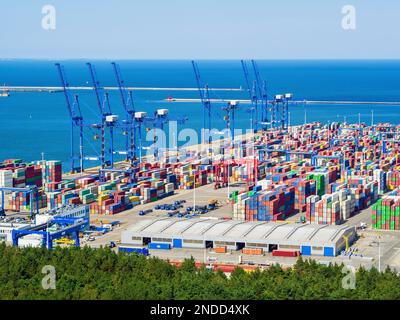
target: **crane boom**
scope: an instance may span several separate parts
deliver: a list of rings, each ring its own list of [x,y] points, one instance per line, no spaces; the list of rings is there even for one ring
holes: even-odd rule
[[[57,68],[63,90],[64,95],[66,99],[67,106],[69,114],[72,120],[77,120],[82,119],[82,115],[80,111],[80,108],[78,108],[78,114],[76,113],[75,106],[75,101],[71,92],[65,73],[64,67],[59,63],[54,63]]]
[[[111,113],[110,110],[106,110],[106,101],[105,97],[104,88],[100,86],[100,84],[97,78],[95,68],[92,64],[88,62],[87,64],[91,78],[96,97],[97,102],[99,109],[99,110],[103,118],[107,113],[107,112]]]
[[[199,70],[196,62],[192,60],[192,66],[195,74],[196,80],[197,85],[200,96],[201,101],[203,105],[203,128],[204,130],[207,126],[208,132],[208,142],[210,145],[211,141],[211,103],[209,95],[209,88],[207,84],[203,86]]]

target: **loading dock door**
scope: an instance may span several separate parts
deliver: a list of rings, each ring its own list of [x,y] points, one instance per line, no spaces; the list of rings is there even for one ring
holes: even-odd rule
[[[311,255],[311,246],[301,246],[301,254],[304,255]]]
[[[206,248],[213,248],[213,241],[210,241],[206,240],[205,243]]]
[[[268,252],[273,252],[273,251],[278,249],[278,245],[276,244],[269,244],[268,248]]]
[[[334,248],[332,247],[324,247],[324,256],[329,256],[333,257],[334,255]]]
[[[142,241],[143,245],[147,245],[151,242],[151,238],[149,237],[143,237]]]
[[[243,249],[245,247],[245,243],[243,242],[237,242],[236,245],[236,249],[239,250]]]
[[[182,239],[173,239],[173,247],[176,248],[182,248]]]

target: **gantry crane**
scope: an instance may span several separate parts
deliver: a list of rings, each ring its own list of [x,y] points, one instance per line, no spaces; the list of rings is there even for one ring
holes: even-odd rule
[[[117,82],[125,114],[126,119],[125,124],[128,130],[129,136],[130,137],[126,136],[126,147],[127,161],[128,159],[133,167],[137,157],[136,151],[137,147],[136,134],[137,125],[135,115],[135,110],[132,91],[128,91],[125,85],[120,68],[118,64],[114,62],[111,62]]]
[[[93,88],[95,92],[97,102],[101,117],[101,124],[96,125],[101,131],[101,153],[100,160],[102,169],[109,165],[113,166],[113,156],[114,152],[113,147],[113,139],[114,141],[113,132],[113,128],[117,120],[117,116],[112,114],[109,102],[108,95],[105,95],[104,88],[100,86],[100,82],[98,81],[94,65],[88,62],[87,64],[93,85]],[[105,132],[106,128],[109,128],[110,140],[111,147],[110,150],[110,161],[106,161],[105,151],[106,137]]]
[[[84,156],[84,147],[83,143],[84,137],[84,130],[85,126],[91,130],[92,126],[84,123],[83,117],[79,103],[78,95],[73,96],[70,87],[69,83],[66,77],[64,67],[59,63],[55,63],[56,68],[57,68],[66,101],[67,106],[71,121],[70,149],[70,169],[71,173],[82,172],[84,171],[84,160],[95,161],[99,160],[99,156]],[[75,149],[75,134],[79,135],[79,148],[78,153]],[[75,162],[77,159],[79,162],[79,166],[75,166]]]
[[[203,129],[208,129],[208,144],[211,144],[212,141],[211,136],[211,103],[209,95],[209,89],[208,84],[203,84],[198,67],[196,62],[192,60],[191,62],[195,74],[196,80],[197,85],[200,96],[201,102],[203,106]]]
[[[262,129],[265,130],[269,127],[267,127],[270,122],[268,118],[268,104],[267,85],[265,80],[261,79],[258,66],[255,60],[251,60],[251,62],[256,80],[255,81],[258,94],[258,100],[261,102],[257,103],[261,106],[261,119]],[[258,113],[256,109],[256,117],[258,117]]]
[[[256,115],[258,114],[257,110],[258,110],[258,99],[256,87],[256,81],[254,80],[251,86],[250,81],[250,76],[247,65],[247,61],[241,60],[241,63],[245,79],[246,86],[246,90],[248,91],[251,103],[250,111],[251,115],[250,124],[251,122],[251,129],[255,131],[257,131],[258,127],[258,120]]]

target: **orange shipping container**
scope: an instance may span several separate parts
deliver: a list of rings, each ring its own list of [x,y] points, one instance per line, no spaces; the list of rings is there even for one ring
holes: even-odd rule
[[[242,249],[242,251],[243,254],[252,255],[262,255],[263,253],[263,249],[259,248],[246,248]]]
[[[226,246],[222,246],[224,247],[217,247],[214,249],[215,253],[226,253],[227,251]]]

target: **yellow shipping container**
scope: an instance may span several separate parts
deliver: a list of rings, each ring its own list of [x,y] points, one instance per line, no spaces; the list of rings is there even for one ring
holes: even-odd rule
[[[98,199],[98,203],[100,204],[104,201],[109,199],[110,198],[109,195],[105,194],[101,194],[103,195],[99,195]]]
[[[130,195],[129,200],[131,203],[135,202],[139,202],[140,200],[139,196],[131,196]]]

